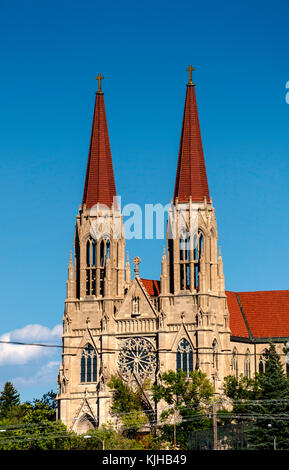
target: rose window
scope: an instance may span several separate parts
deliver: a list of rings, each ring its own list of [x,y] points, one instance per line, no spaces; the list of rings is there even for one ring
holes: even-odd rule
[[[143,338],[137,337],[135,338],[127,339],[122,344],[118,358],[118,367],[121,374],[125,380],[129,380],[135,376],[143,381],[151,376],[155,373],[156,365],[156,354],[153,345],[147,340]]]

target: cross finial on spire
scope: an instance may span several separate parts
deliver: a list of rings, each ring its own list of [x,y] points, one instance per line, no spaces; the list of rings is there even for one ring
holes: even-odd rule
[[[103,94],[101,87],[101,80],[105,78],[99,73],[96,78],[97,81],[98,79],[98,89],[97,93],[99,94]]]
[[[193,65],[189,65],[189,67],[185,70],[189,72],[189,80],[188,85],[190,85],[191,86],[195,84],[192,81],[192,71],[196,70],[191,66]]]

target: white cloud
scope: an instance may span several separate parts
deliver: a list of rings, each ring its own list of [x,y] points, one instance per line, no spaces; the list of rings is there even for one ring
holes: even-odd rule
[[[16,341],[29,343],[38,342],[52,342],[56,344],[60,344],[59,338],[60,339],[62,331],[61,325],[56,325],[54,328],[50,329],[44,326],[36,324],[30,324],[32,325],[27,325],[21,329],[14,330],[10,332],[2,334],[0,337],[0,341],[8,342],[11,341]],[[52,354],[56,351],[54,348],[48,348],[37,346],[8,344],[0,343],[0,365],[17,364],[25,364],[30,361],[39,357],[46,356]]]
[[[54,328],[50,329],[47,327],[37,324],[31,324],[27,325],[21,329],[18,329],[11,332],[11,338],[16,341],[26,341],[30,342],[41,341],[47,341],[56,340],[60,338],[62,333],[62,329],[61,325],[56,325]]]
[[[41,384],[50,383],[56,383],[56,379],[60,364],[60,361],[50,361],[42,366],[35,374],[29,377],[16,377],[12,379],[13,385],[25,387],[26,386]]]

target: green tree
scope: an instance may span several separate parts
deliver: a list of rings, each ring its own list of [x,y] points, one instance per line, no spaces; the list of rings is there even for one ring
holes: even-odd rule
[[[114,429],[112,423],[107,423],[109,424],[103,425],[97,429],[88,431],[86,434],[86,445],[85,450],[99,450],[103,449],[108,450],[140,450],[144,449],[144,445],[140,442],[135,439],[129,438]]]
[[[33,403],[26,402],[20,406],[22,416],[20,422],[16,425],[11,423],[1,423],[2,430],[6,428],[6,432],[1,432],[0,449],[32,449],[46,450],[63,449],[67,444],[67,440],[71,437],[65,426],[59,421],[55,421],[55,410],[51,408],[49,404],[45,404],[40,400],[34,400]]]
[[[26,402],[21,405],[19,400],[14,400],[13,412],[7,413],[7,417],[0,419],[0,450],[99,450],[104,447],[108,450],[135,450],[144,449],[143,443],[139,442],[135,439],[129,438],[121,433],[116,431],[111,424],[103,425],[98,429],[88,431],[85,435],[77,435],[76,433],[68,431],[65,425],[59,421],[55,421],[55,394],[51,391],[46,394],[40,399],[35,399],[31,402]],[[138,408],[140,403],[139,392],[131,393],[131,398],[134,402],[134,409]]]
[[[260,395],[259,385],[257,380],[246,377],[241,374],[239,378],[231,375],[224,378],[224,382],[223,387],[225,395],[232,401],[233,405],[232,409],[228,410],[227,408],[219,409],[218,415],[222,417],[218,420],[220,424],[228,424],[230,423],[235,424],[239,423],[248,424],[248,403],[258,399]]]
[[[224,382],[223,387],[225,395],[230,398],[234,400],[257,399],[259,391],[258,388],[258,384],[255,379],[251,379],[241,374],[239,379],[231,375],[224,378]]]
[[[65,426],[59,421],[55,422],[55,410],[51,405],[53,404],[50,399],[50,394],[47,398],[44,394],[44,399],[35,399],[32,403],[28,402],[21,404],[15,405],[18,415],[17,421],[11,413],[8,417],[0,421],[0,426],[1,430],[0,437],[0,449],[8,450],[35,449],[47,450],[50,449],[63,449],[67,447],[69,440],[72,436],[67,430]]]
[[[135,436],[135,432],[149,422],[145,409],[143,399],[142,400],[143,390],[139,386],[133,389],[127,384],[123,382],[118,376],[112,376],[108,385],[113,391],[112,403],[111,408],[111,412],[118,417],[122,425],[123,432],[129,436]],[[144,384],[144,388],[148,388],[148,384]]]
[[[42,402],[36,400],[32,403],[27,402],[22,405],[23,409],[23,420],[22,418],[23,423],[49,423],[55,420],[55,410],[48,405],[46,405]]]
[[[4,386],[4,388],[0,395],[0,419],[5,418],[7,418],[16,411],[17,407],[20,405],[20,396],[19,394],[11,382],[6,382]]]
[[[51,409],[56,410],[56,393],[52,390],[50,390],[50,391],[43,395],[41,399],[35,399],[34,398],[33,403],[37,403],[40,402],[47,406]]]
[[[239,380],[232,376],[224,378],[224,390],[226,395],[232,400],[233,406],[231,411],[228,415],[233,423],[241,422],[246,425],[246,432],[250,449],[262,450],[273,449],[275,444],[277,449],[289,449],[289,383],[274,344],[270,344],[269,349],[264,353],[265,367],[264,372],[256,374],[255,379],[249,379],[242,376]]]
[[[256,388],[258,389],[257,400],[249,402],[247,410],[254,418],[248,434],[249,442],[252,448],[262,450],[274,448],[274,440],[277,450],[289,449],[289,423],[288,419],[289,413],[289,381],[284,372],[284,370],[274,344],[270,344],[269,348],[265,354],[265,371],[256,375]]]
[[[174,442],[174,448],[177,445],[184,449],[188,447],[188,432],[211,426],[211,421],[207,416],[207,408],[213,397],[214,390],[212,385],[204,372],[197,370],[190,373],[189,378],[181,369],[176,372],[171,370],[163,373],[159,384],[153,386],[153,397],[158,404],[162,399],[168,406],[161,412],[161,419],[165,424],[160,429],[163,439]],[[173,421],[173,425],[165,423],[169,419]]]

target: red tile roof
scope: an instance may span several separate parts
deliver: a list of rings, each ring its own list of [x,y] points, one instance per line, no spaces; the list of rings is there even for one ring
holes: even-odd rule
[[[105,110],[104,97],[102,92],[97,92],[96,96],[94,113],[89,152],[84,190],[83,199],[83,203],[89,208],[98,203],[104,204],[110,207],[113,201],[113,197],[116,196],[116,192],[112,161],[109,139]]]
[[[145,279],[141,278],[141,281],[149,295],[152,296],[159,296],[160,294],[160,281],[156,280]]]
[[[259,292],[242,292],[238,294],[252,334],[255,338],[260,337],[285,337],[289,336],[289,291],[261,291]]]
[[[191,196],[193,202],[200,202],[206,197],[208,202],[210,199],[202,144],[195,91],[195,86],[188,84],[187,88],[181,136],[177,170],[174,195],[174,200],[178,197],[179,202],[187,202]]]
[[[250,336],[245,324],[244,315],[252,336],[255,338],[266,338],[289,337],[289,290],[284,290],[280,291],[268,291],[246,292],[232,293],[234,292],[226,292],[228,300],[228,306],[230,314],[230,327],[233,336],[248,337]],[[238,302],[237,297],[238,295],[241,305],[241,307]],[[245,327],[248,333],[245,336]]]
[[[246,325],[241,311],[237,300],[236,293],[232,292],[226,291],[227,298],[228,308],[230,315],[230,327],[232,336],[236,336],[240,337],[249,338],[249,334]]]
[[[229,312],[230,314],[230,323],[231,335],[240,338],[284,338],[289,337],[289,290],[283,290],[281,291],[236,292],[226,291]],[[146,290],[150,296],[160,296],[160,280],[141,279]]]

